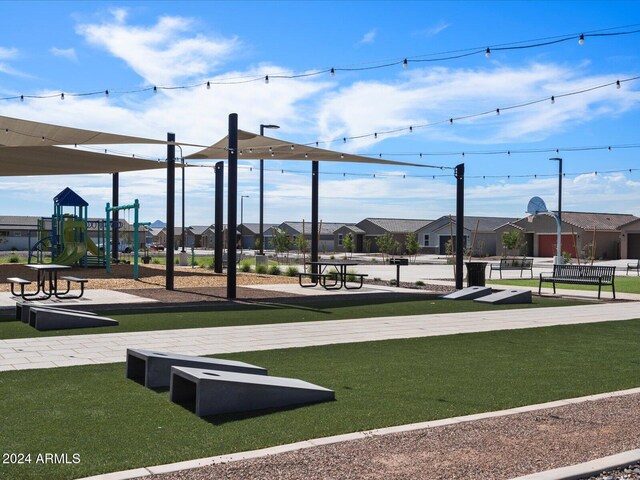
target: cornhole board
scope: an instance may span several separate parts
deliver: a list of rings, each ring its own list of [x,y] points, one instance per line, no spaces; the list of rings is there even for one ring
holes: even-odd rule
[[[474,302],[493,304],[521,304],[532,303],[532,292],[529,290],[515,290],[511,289],[509,290],[500,291],[490,295],[475,299]]]
[[[492,293],[491,287],[472,286],[451,293],[443,296],[440,298],[451,300],[471,300],[489,295]]]
[[[116,326],[120,323],[112,319],[91,314],[80,313],[75,311],[65,311],[43,307],[35,307],[31,306],[29,309],[29,324],[40,331],[51,330],[69,329],[86,328],[108,326]]]
[[[202,368],[258,375],[267,375],[267,370],[261,367],[242,362],[211,358],[139,349],[127,349],[126,372],[126,378],[136,380],[150,388],[168,387],[170,385],[171,367],[176,366]]]
[[[297,379],[247,374],[186,367],[171,367],[170,400],[192,410],[199,417],[223,414],[303,405],[327,401],[335,400],[335,391]]]

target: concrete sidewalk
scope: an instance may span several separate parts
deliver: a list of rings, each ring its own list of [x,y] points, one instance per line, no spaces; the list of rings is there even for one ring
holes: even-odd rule
[[[104,363],[125,362],[126,348],[139,348],[197,355],[201,355],[333,344],[446,335],[452,334],[613,321],[640,318],[640,302],[616,302],[612,303],[568,307],[532,308],[528,309],[387,317],[311,322],[141,332],[48,337],[0,340],[0,370],[16,370]]]

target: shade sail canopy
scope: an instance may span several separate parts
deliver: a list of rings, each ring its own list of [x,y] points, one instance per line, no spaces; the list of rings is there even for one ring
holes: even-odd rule
[[[0,176],[58,175],[111,173],[166,168],[166,164],[163,162],[91,152],[69,148],[50,146],[42,146],[38,147],[22,147],[0,148]]]
[[[166,141],[101,132],[61,126],[7,117],[0,115],[0,145],[6,147],[45,146],[59,145],[116,144],[166,144]]]
[[[401,162],[337,152],[306,145],[298,144],[256,134],[238,129],[238,159],[253,160],[261,159],[286,160],[330,161],[335,162],[362,163],[410,166],[425,166],[418,164]],[[194,160],[215,159],[228,159],[228,135],[211,146],[187,156],[185,158]]]

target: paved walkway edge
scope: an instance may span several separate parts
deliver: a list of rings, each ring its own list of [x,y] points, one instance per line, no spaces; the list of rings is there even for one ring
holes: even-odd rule
[[[618,454],[600,458],[595,460],[567,467],[559,468],[538,473],[515,478],[511,480],[577,480],[597,475],[606,470],[610,470],[626,466],[640,461],[640,449],[636,449]]]
[[[216,456],[168,464],[135,469],[87,477],[78,480],[126,480],[160,474],[192,469],[210,465],[264,457],[277,454],[301,450],[318,446],[332,444],[397,433],[444,426],[489,418],[512,415],[609,398],[640,393],[640,388],[631,389],[579,397],[513,408],[504,410],[403,425],[326,437],[256,450]],[[597,472],[633,463],[640,458],[640,449],[577,465],[521,477],[516,480],[567,480],[581,478],[574,473],[568,476],[554,476],[554,472],[567,471],[585,465],[593,465],[597,468],[584,472]],[[622,456],[627,455],[630,460]]]

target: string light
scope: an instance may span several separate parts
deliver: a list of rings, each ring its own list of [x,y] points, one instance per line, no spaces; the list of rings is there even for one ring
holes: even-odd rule
[[[621,88],[621,84],[619,80],[617,80],[616,83],[616,88],[619,89]]]
[[[222,76],[222,80],[202,82],[188,85],[160,86],[146,87],[137,89],[133,88],[114,92],[120,94],[133,94],[152,90],[155,94],[159,90],[189,89],[204,85],[209,88],[213,85],[232,85],[250,83],[260,81],[269,82],[269,77],[274,78],[291,79],[308,77],[329,73],[333,76],[338,70],[345,71],[366,71],[391,67],[399,64],[406,68],[409,62],[435,62],[456,59],[483,53],[487,56],[494,51],[518,50],[542,47],[562,43],[576,38],[576,34],[568,34],[529,40],[522,40],[480,48],[471,48],[417,55],[413,57],[405,57],[395,61],[370,62],[361,66],[332,67],[328,69],[307,69],[301,73],[285,74],[271,73],[265,76],[249,76],[227,77]],[[578,37],[578,43],[583,44],[586,37],[599,38],[639,34],[640,28],[626,31],[613,31],[625,28],[636,27],[640,24],[633,24],[581,33]],[[5,100],[31,98],[48,98],[48,95],[20,95],[0,98],[0,100]],[[71,96],[87,96],[103,94],[105,90],[76,93]]]
[[[61,100],[64,100],[65,99],[65,95],[66,94],[62,93],[60,95]]]
[[[208,81],[207,80],[206,85],[207,90],[210,90],[211,86],[210,81]]]
[[[490,58],[491,54],[491,52],[490,48],[487,48],[485,54],[486,58]]]
[[[109,89],[105,90],[105,96],[108,97],[109,97],[109,90],[107,90]]]
[[[335,69],[332,67],[330,71],[331,76],[334,77],[335,75]]]
[[[551,102],[551,104],[555,104],[555,96],[551,96],[550,100]]]

